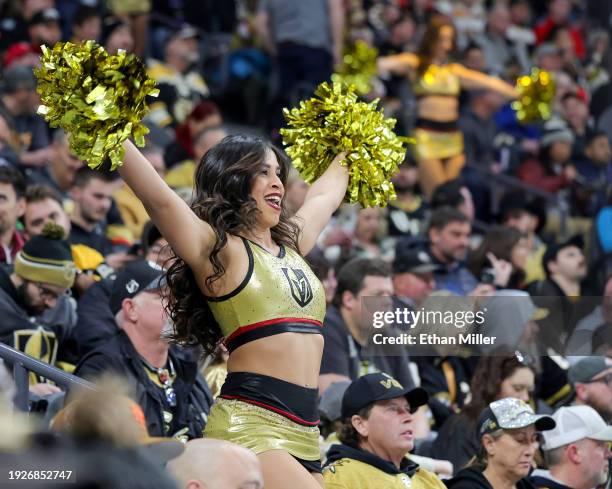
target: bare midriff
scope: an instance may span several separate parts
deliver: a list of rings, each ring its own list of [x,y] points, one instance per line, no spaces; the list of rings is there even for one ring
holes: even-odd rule
[[[244,344],[231,353],[228,362],[228,372],[250,372],[277,378],[303,387],[312,388],[317,388],[324,341],[323,336],[318,334],[290,333],[283,333],[263,338]]]
[[[450,96],[428,95],[418,99],[418,112],[419,118],[431,120],[439,122],[447,122],[456,121],[458,117],[458,100],[456,97]]]

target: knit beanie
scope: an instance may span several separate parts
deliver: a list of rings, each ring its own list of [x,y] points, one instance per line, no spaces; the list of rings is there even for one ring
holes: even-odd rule
[[[17,253],[15,260],[15,273],[24,280],[51,284],[70,289],[74,283],[76,272],[69,243],[64,238],[64,231],[62,227],[50,221],[44,227],[41,235],[34,236],[26,243],[21,251]]]

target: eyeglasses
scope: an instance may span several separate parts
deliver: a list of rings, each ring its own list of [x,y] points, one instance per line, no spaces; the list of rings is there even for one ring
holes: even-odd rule
[[[509,435],[516,442],[521,445],[530,445],[534,444],[543,445],[543,437],[542,433],[538,432],[532,433],[531,436],[526,433],[522,432],[514,433],[507,430],[506,429],[505,434]]]
[[[603,377],[596,379],[591,380],[584,382],[582,382],[586,384],[590,383],[594,383],[601,382],[607,384],[608,387],[612,387],[612,373],[609,373]]]

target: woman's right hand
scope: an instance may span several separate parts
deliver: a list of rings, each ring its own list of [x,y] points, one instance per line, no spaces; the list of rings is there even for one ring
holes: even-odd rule
[[[487,256],[491,264],[495,278],[494,285],[503,288],[507,287],[513,270],[513,267],[511,263],[507,261],[502,259],[498,259],[493,253],[489,252]]]

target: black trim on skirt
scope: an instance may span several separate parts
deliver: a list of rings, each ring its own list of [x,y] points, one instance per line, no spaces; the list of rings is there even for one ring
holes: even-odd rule
[[[421,118],[418,118],[415,123],[415,127],[422,129],[441,132],[453,132],[459,130],[458,120],[444,122]]]
[[[319,421],[318,402],[317,404],[318,388],[307,388],[272,377],[248,372],[234,372],[228,374],[218,396],[227,399],[234,399],[253,404],[280,414],[297,423],[307,426],[318,426]],[[322,473],[321,460],[310,461],[294,457],[308,472]]]

